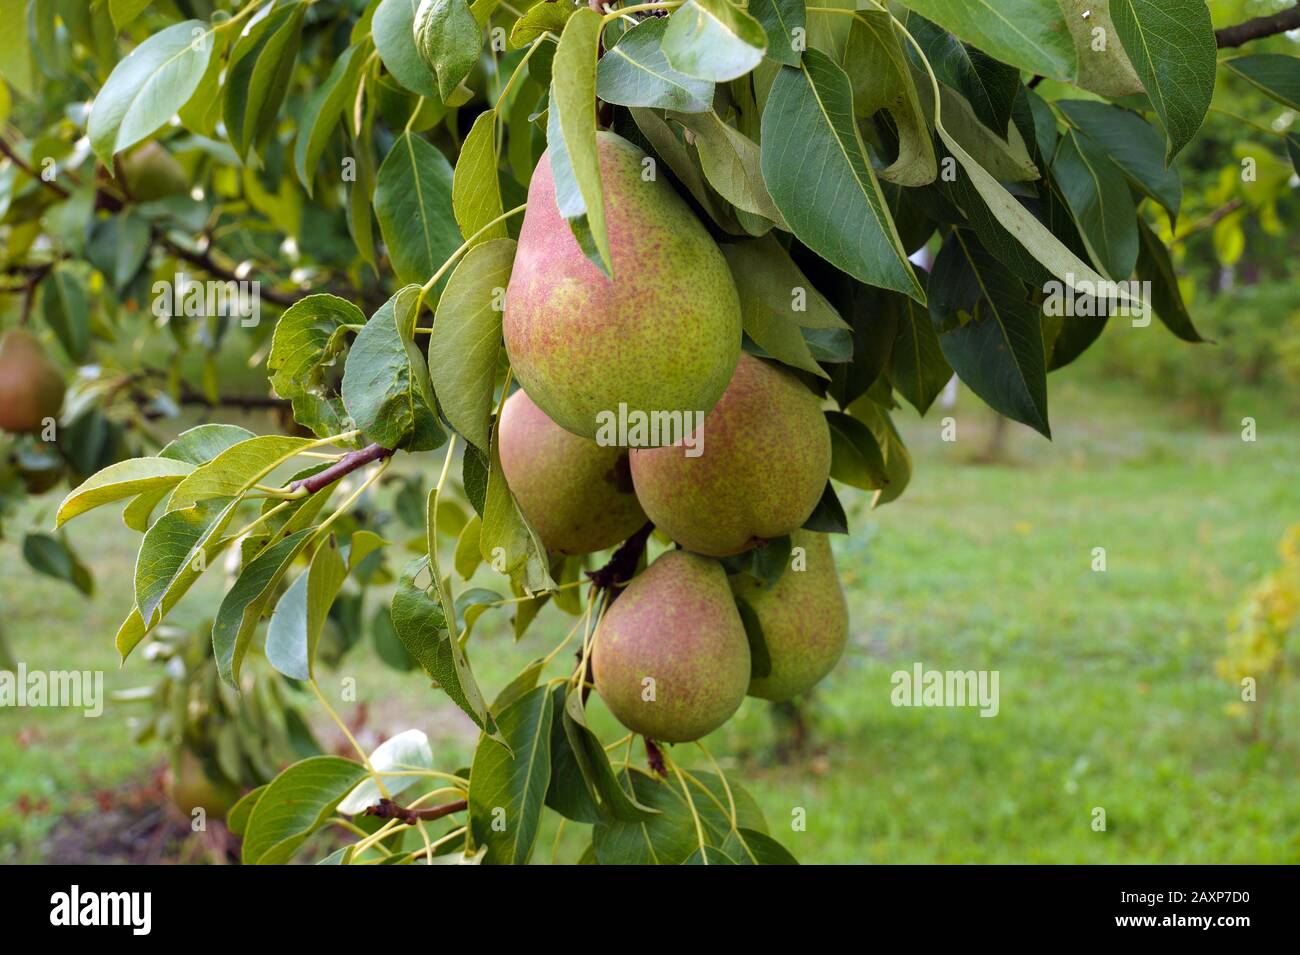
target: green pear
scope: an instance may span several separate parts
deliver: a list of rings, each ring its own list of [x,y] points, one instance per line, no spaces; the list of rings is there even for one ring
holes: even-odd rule
[[[721,726],[740,706],[751,678],[751,658],[746,634],[720,562],[681,551],[668,551],[635,578],[602,616],[595,635],[592,653],[595,687],[605,704],[624,726],[649,738],[667,742],[690,742]]]
[[[500,426],[499,448],[503,474],[522,511],[549,551],[578,556],[619,544],[648,521],[633,492],[627,449],[601,446],[594,441],[571,433],[550,420],[523,390],[517,390],[504,404]]]
[[[630,461],[635,488],[644,510],[657,527],[682,546],[697,553],[721,557],[742,552],[767,539],[784,536],[801,527],[815,509],[825,489],[831,465],[831,439],[818,397],[787,370],[744,353],[725,393],[690,440],[666,447],[632,450]]]
[[[843,653],[848,633],[848,617],[846,601],[837,574],[828,535],[800,530],[791,535],[793,549],[791,563],[773,586],[744,573],[732,578],[733,593],[751,607],[762,630],[770,670],[767,675],[750,679],[749,695],[784,703],[810,689],[832,669]]]
[[[46,418],[57,418],[62,408],[65,390],[63,377],[47,357],[43,347],[37,338],[24,329],[14,327],[0,336],[0,429],[13,433],[37,432],[41,429]]]
[[[503,315],[504,342],[514,373],[526,391],[551,419],[573,433],[592,438],[623,408],[639,417],[658,412],[709,412],[724,391],[738,360],[742,330],[738,294],[725,259],[707,231],[662,176],[655,176],[640,149],[613,133],[599,132],[598,151],[613,275],[610,280],[584,255],[557,206],[549,154],[542,154],[532,178]]]
[[[190,182],[183,166],[159,143],[149,140],[121,159],[121,174],[131,197],[137,201],[147,202],[182,193],[189,193]]]

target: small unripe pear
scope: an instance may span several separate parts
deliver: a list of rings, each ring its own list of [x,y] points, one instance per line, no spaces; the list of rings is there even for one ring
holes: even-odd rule
[[[549,551],[578,556],[607,548],[622,542],[648,521],[633,492],[626,448],[599,446],[595,441],[572,434],[550,420],[523,390],[518,390],[507,399],[501,415],[499,449],[504,476],[523,513]]]
[[[622,406],[639,417],[656,412],[709,412],[725,389],[739,355],[742,331],[738,293],[725,258],[705,228],[640,149],[613,133],[599,132],[597,140],[606,225],[613,270],[612,280],[585,256],[557,205],[549,153],[543,154],[534,172],[505,303],[502,334],[511,365],[521,385],[551,419],[574,433],[591,438]]]
[[[752,674],[749,644],[722,566],[716,561],[678,550],[666,552],[634,579],[604,614],[595,634],[592,658],[595,686],[602,700],[624,726],[655,741],[688,742],[708,734],[728,720],[742,703]]]
[[[792,548],[802,548],[802,560],[795,560],[771,587],[745,573],[732,578],[733,592],[753,609],[761,628],[771,670],[766,676],[751,678],[749,695],[783,703],[807,691],[829,673],[843,653],[848,633],[848,616],[845,598],[838,578],[828,535],[800,530],[791,535]]]
[[[47,418],[57,419],[63,404],[65,389],[63,377],[47,357],[43,347],[37,338],[24,329],[14,327],[0,336],[0,429],[13,433],[39,432]]]
[[[743,552],[763,540],[784,536],[801,527],[819,503],[831,468],[830,432],[816,395],[790,373],[772,363],[742,353],[731,383],[692,441],[699,454],[693,458],[685,444],[631,451],[632,478],[643,508],[655,525],[683,547],[698,553],[721,557]]]
[[[148,141],[120,159],[121,172],[130,196],[138,202],[147,202],[190,191],[190,182],[184,168],[160,143]]]

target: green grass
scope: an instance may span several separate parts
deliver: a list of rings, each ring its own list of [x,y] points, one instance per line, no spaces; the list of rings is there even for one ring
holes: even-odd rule
[[[991,415],[966,393],[954,410],[897,416],[916,463],[913,483],[901,500],[872,512],[865,494],[845,492],[854,534],[835,543],[850,606],[852,639],[845,658],[804,707],[812,733],[807,755],[785,765],[773,755],[783,732],[768,704],[748,699],[736,718],[707,742],[731,778],[743,782],[761,802],[775,835],[805,862],[1300,862],[1300,786],[1296,780],[1300,707],[1294,687],[1263,688],[1261,705],[1282,708],[1280,737],[1253,743],[1227,711],[1236,689],[1214,676],[1228,618],[1248,586],[1275,565],[1274,548],[1287,523],[1300,519],[1300,431],[1261,413],[1259,442],[1243,443],[1236,432],[1208,434],[1167,415],[1149,398],[1087,384],[1072,369],[1053,381],[1053,443],[1013,426],[1007,465],[974,465]],[[0,711],[0,861],[40,858],[42,839],[61,813],[90,809],[95,789],[140,778],[163,757],[160,748],[133,746],[119,706],[95,721],[60,711]],[[136,538],[111,513],[97,512],[73,524],[73,539],[97,574],[100,590],[91,602],[26,570],[17,551],[18,521],[0,547],[4,629],[16,654],[32,668],[104,667],[109,690],[148,682],[154,668],[136,657],[118,671],[111,636],[127,607]],[[389,734],[414,726],[427,731],[444,768],[467,764],[475,740],[472,725],[416,674],[393,675],[363,646],[321,681],[326,690],[350,676],[370,709],[369,729]],[[919,662],[932,669],[1000,671],[1000,714],[986,720],[973,709],[897,708],[890,703],[892,673]],[[517,647],[505,631],[505,617],[483,619],[471,643],[474,666],[489,695],[567,631],[570,619],[549,607]],[[183,620],[198,621],[221,592],[213,579],[181,606]],[[576,860],[585,834],[571,825],[559,839],[559,858]],[[622,734],[596,703],[592,723],[607,741]],[[956,418],[958,441],[940,441],[940,418]],[[694,747],[677,747],[679,763],[707,767]],[[537,856],[549,859],[555,826],[544,827]],[[1107,571],[1091,570],[1095,547],[1106,548]],[[1105,810],[1106,832],[1092,831],[1094,806]],[[50,502],[25,517],[48,524]],[[797,809],[806,814],[806,831],[790,830]],[[21,799],[49,808],[23,814]]]

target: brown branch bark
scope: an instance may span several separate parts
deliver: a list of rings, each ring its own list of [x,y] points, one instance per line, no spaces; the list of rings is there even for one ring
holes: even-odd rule
[[[467,806],[467,800],[460,800],[434,807],[415,809],[404,807],[389,799],[381,798],[379,803],[364,810],[364,815],[385,819],[395,818],[412,825],[418,821],[435,820],[447,815],[465,810]]]
[[[306,489],[310,493],[314,493],[369,463],[389,457],[394,453],[393,449],[385,448],[378,444],[372,444],[364,448],[348,453],[336,463],[315,474],[294,482],[289,486],[288,490]]]
[[[1239,24],[1215,31],[1216,44],[1219,49],[1238,47],[1248,42],[1295,29],[1300,29],[1300,6],[1296,6],[1271,15],[1254,18]]]
[[[210,250],[199,252],[189,250],[165,237],[160,242],[171,254],[201,269],[216,278],[226,281],[240,281],[233,271],[219,264],[212,258]],[[269,302],[287,308],[297,301],[297,297],[270,289],[260,289],[259,294]]]

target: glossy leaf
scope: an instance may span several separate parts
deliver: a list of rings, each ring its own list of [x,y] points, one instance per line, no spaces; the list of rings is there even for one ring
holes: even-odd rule
[[[294,166],[299,180],[311,196],[320,158],[345,109],[351,105],[351,98],[355,93],[358,74],[367,50],[367,44],[354,44],[336,61],[324,82],[311,93],[302,109],[294,152]]]
[[[402,283],[424,284],[462,243],[452,204],[453,169],[438,149],[417,135],[407,132],[397,138],[378,171],[374,199],[374,208],[394,271]]]
[[[312,679],[317,646],[330,608],[338,594],[347,575],[347,567],[332,536],[321,543],[312,558],[308,568],[289,587],[277,603],[268,626],[265,651],[268,661],[276,670],[293,679],[305,680]]]
[[[242,850],[243,864],[282,864],[288,861],[307,838],[327,820],[339,803],[367,774],[360,764],[334,756],[318,756],[293,764],[267,785],[252,810],[245,829]]]
[[[496,109],[489,109],[479,114],[462,144],[455,168],[452,186],[452,201],[455,218],[462,234],[468,238],[476,235],[475,244],[506,238],[508,234],[505,222],[499,222],[489,228],[489,224],[503,213],[496,147]]]
[[[469,825],[476,844],[487,847],[484,862],[494,864],[523,864],[528,861],[535,843],[551,773],[550,740],[553,709],[548,688],[538,686],[508,707],[499,715],[498,724],[507,746],[486,737],[481,739],[476,750],[470,775]]]
[[[147,457],[125,460],[109,466],[93,475],[68,494],[59,506],[55,518],[55,526],[59,527],[73,518],[94,508],[116,501],[134,497],[139,494],[171,489],[194,470],[194,465],[187,462],[160,457]]]
[[[597,96],[607,102],[632,107],[653,107],[692,113],[710,112],[714,93],[714,82],[678,72],[670,66],[661,48],[667,20],[650,17],[622,35],[600,60],[597,71]]]
[[[307,4],[291,3],[275,9],[236,41],[231,52],[223,93],[223,119],[231,142],[240,158],[247,158],[251,150],[273,125],[288,89],[298,51]]]
[[[439,98],[445,103],[451,99],[453,93],[478,61],[482,46],[482,30],[464,0],[420,0],[413,23],[416,50],[425,65],[436,74]]]
[[[1061,12],[1053,2],[1041,0],[905,0],[905,6],[994,58],[1033,73],[1067,81],[1072,81],[1078,69],[1073,42]]]
[[[689,0],[671,14],[662,41],[663,53],[672,69],[687,75],[716,82],[725,82],[745,75],[761,63],[767,44],[767,35],[763,27],[740,7],[733,5],[727,0]]]
[[[421,781],[418,775],[389,775],[385,774],[434,769],[434,757],[427,735],[418,729],[409,729],[389,738],[374,749],[367,758],[374,771],[380,774],[389,797],[396,797]],[[373,778],[367,776],[338,804],[337,811],[347,815],[355,815],[378,803],[381,793]]]

